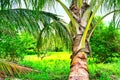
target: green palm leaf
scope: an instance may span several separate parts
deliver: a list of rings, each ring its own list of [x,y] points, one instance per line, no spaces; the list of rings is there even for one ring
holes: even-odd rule
[[[15,76],[15,75],[19,76],[21,74],[25,74],[29,72],[30,72],[34,71],[30,68],[23,67],[13,63],[0,60],[0,72],[1,76],[5,77],[6,76]]]
[[[39,33],[41,29],[40,28],[41,25],[39,25],[39,21],[44,22],[46,25],[50,24],[50,23],[52,19],[57,20],[59,20],[59,18],[57,18],[57,15],[50,13],[41,11],[37,12],[39,11],[34,11],[26,9],[12,9],[8,10],[4,10],[0,11],[0,26],[1,24],[0,28],[8,28],[9,31],[10,29],[14,31],[16,30],[17,32],[17,30],[22,31],[28,31],[35,36],[35,35],[39,35],[37,34]]]

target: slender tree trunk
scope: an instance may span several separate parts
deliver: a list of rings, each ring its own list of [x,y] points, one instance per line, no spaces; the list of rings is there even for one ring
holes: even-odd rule
[[[82,18],[82,16],[89,6],[90,5],[88,5],[85,3],[84,2],[81,8],[78,8],[74,1],[75,0],[73,0],[71,6],[70,5],[70,10],[74,18],[79,25],[78,29],[76,29],[76,33],[78,34],[74,35],[72,49],[71,62],[70,67],[70,71],[69,80],[89,80],[89,77],[87,63],[87,53],[88,53],[90,52],[89,45],[86,39],[85,47],[84,49],[80,49],[78,50],[79,45],[81,41],[82,36],[84,32],[87,22],[86,20]]]

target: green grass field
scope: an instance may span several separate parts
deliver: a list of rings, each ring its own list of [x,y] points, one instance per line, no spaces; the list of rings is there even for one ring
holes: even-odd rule
[[[24,60],[20,62],[20,64],[34,69],[39,70],[39,73],[31,73],[21,76],[22,80],[27,80],[25,79],[30,80],[67,80],[69,74],[70,68],[69,70],[70,66],[70,53],[66,52],[49,52],[41,61],[41,59],[36,56],[38,55],[31,55],[25,56]],[[120,67],[120,62],[111,63],[107,64],[95,64],[93,60],[88,60],[88,65],[90,77],[90,80],[120,80],[119,77],[120,79],[120,72],[119,65]]]

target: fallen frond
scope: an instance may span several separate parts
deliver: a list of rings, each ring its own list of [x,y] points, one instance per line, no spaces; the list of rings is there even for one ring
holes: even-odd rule
[[[37,70],[33,70],[33,69],[22,66],[16,64],[11,62],[1,61],[0,59],[0,78],[10,76],[15,76],[15,75],[19,76],[21,74],[25,74],[29,72],[39,72]]]

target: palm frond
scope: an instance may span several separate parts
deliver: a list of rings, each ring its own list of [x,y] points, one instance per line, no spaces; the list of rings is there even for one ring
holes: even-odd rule
[[[71,38],[70,35],[71,35],[70,32],[69,27],[68,27],[64,25],[62,20],[55,14],[50,13],[48,12],[40,11],[25,9],[12,9],[8,10],[4,10],[0,11],[0,26],[1,24],[0,28],[3,29],[5,28],[6,29],[10,32],[24,32],[22,31],[28,32],[33,35],[37,40],[38,38],[37,44],[37,48],[40,48],[42,44],[47,45],[49,44],[45,44],[48,39],[50,39],[54,41],[50,41],[54,43],[55,42],[57,43],[58,40],[56,38],[57,35],[61,40],[58,41],[60,41],[63,43],[68,46],[71,43],[69,42]],[[66,42],[63,42],[61,41],[65,41]],[[51,38],[52,36],[52,39]]]
[[[89,19],[87,25],[83,34],[83,36],[81,40],[81,43],[79,45],[79,49],[78,50],[85,47],[85,43],[87,36],[90,26],[91,23],[95,15],[95,14],[102,3],[104,1],[100,0],[98,5],[96,7]]]
[[[59,20],[59,17],[58,19],[57,15],[47,12],[42,11],[38,11],[25,9],[11,9],[9,10],[1,10],[0,13],[0,26],[1,24],[0,28],[2,28],[0,29],[5,28],[11,31],[11,30],[14,31],[29,31],[29,33],[34,34],[32,35],[37,36],[38,34],[41,30],[41,26],[39,24],[40,21],[45,24],[47,25],[51,23],[53,19],[54,20]]]
[[[61,44],[67,47],[71,44],[71,34],[70,34],[68,29],[70,28],[66,28],[69,26],[65,26],[62,21],[53,21],[50,25],[44,26],[43,30],[40,32],[39,37],[37,43],[37,47],[38,49],[42,49],[44,48],[41,48],[45,46],[47,49],[47,44],[50,43],[53,44],[51,43],[55,44],[59,44],[60,45]],[[59,45],[54,45],[51,47],[56,47]],[[49,44],[48,47],[52,46]]]
[[[1,76],[15,76],[15,75],[19,76],[21,74],[25,74],[29,72],[32,72],[33,70],[33,69],[21,66],[18,65],[13,63],[0,60],[0,70]]]
[[[117,12],[113,14],[113,18],[112,22],[113,22],[116,29],[120,29],[120,12]],[[119,8],[119,10],[120,10],[120,9]]]
[[[90,40],[90,38],[94,30],[95,30],[95,28],[98,26],[99,23],[101,22],[105,17],[113,13],[116,13],[117,12],[117,13],[120,13],[120,10],[115,10],[108,13],[96,21],[95,25],[93,26],[93,29],[90,31],[90,34],[89,34],[88,40]],[[117,21],[119,21],[118,19]],[[119,22],[118,23],[119,24]],[[118,18],[119,19],[119,18]],[[115,24],[114,25],[115,25]]]
[[[103,8],[101,8],[105,11],[116,9],[120,9],[120,5],[118,4],[120,4],[120,0],[104,0],[103,5],[102,3]]]
[[[30,6],[32,10],[40,10],[47,6],[47,8],[53,7],[55,2],[55,0],[24,0],[23,3],[25,4],[26,8],[28,8],[29,10]]]
[[[5,10],[13,8],[20,8],[25,7],[23,8],[35,10],[40,10],[47,6],[47,8],[50,8],[50,6],[53,7],[55,3],[55,0],[0,0],[0,4],[2,4],[0,6],[1,10]],[[23,5],[24,5],[25,6],[23,6]]]
[[[99,10],[100,10],[104,17],[105,14],[114,10],[120,10],[120,6],[119,3],[120,5],[120,0],[103,0],[103,2]],[[114,12],[112,17],[111,15],[112,19],[111,21],[113,21],[116,27],[120,26],[119,22],[120,22],[119,16],[120,16],[119,12],[115,12],[115,14]]]

